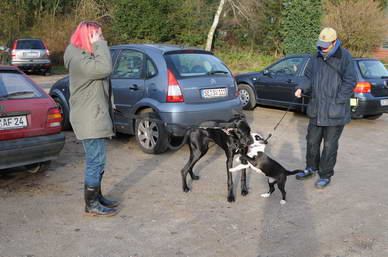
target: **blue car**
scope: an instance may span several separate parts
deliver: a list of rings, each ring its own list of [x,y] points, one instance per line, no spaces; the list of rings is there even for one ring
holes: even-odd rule
[[[110,49],[113,62],[113,72],[111,76],[111,82],[116,110],[114,116],[114,121],[117,132],[134,135],[139,146],[145,153],[161,153],[167,150],[172,138],[181,138],[186,132],[185,127],[196,125],[209,120],[229,120],[242,111],[237,85],[230,71],[222,61],[209,52],[202,49],[169,45],[137,44],[113,46]],[[54,84],[49,93],[54,99],[61,110],[63,117],[62,129],[69,129],[69,78],[65,77]],[[152,119],[158,119],[164,122],[179,124],[165,126],[160,122],[153,121]],[[133,115],[141,118],[135,120]]]
[[[257,104],[287,108],[291,105],[293,109],[305,112],[309,99],[307,96],[300,99],[295,99],[294,93],[297,85],[303,79],[305,68],[311,57],[309,54],[296,55],[288,56],[276,62],[260,72],[241,74],[235,77],[239,88],[241,101],[244,109],[253,109]],[[388,72],[384,66],[379,60],[367,58],[353,58],[353,63],[357,77],[357,83],[354,89],[354,93],[349,104],[352,106],[352,118],[358,118],[377,119],[384,113],[388,112]]]

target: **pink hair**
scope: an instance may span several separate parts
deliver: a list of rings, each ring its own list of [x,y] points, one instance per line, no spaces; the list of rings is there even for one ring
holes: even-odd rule
[[[93,31],[98,31],[101,27],[101,25],[96,22],[90,21],[84,21],[79,24],[75,31],[72,35],[70,40],[71,44],[86,51],[91,53],[93,52],[92,45],[90,41],[89,36],[92,32]]]

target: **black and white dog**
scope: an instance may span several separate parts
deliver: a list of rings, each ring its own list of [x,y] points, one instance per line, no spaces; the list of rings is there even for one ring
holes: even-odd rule
[[[263,197],[269,197],[273,193],[275,189],[274,185],[277,184],[278,187],[282,194],[282,200],[280,201],[281,205],[286,203],[286,194],[285,187],[287,176],[296,174],[304,171],[298,170],[290,171],[286,169],[276,161],[271,158],[264,153],[268,138],[264,139],[261,135],[256,133],[251,133],[254,140],[254,143],[250,145],[247,154],[242,154],[235,159],[240,164],[228,170],[232,172],[249,168],[258,173],[263,174],[268,177],[269,191],[266,193],[260,195]]]
[[[213,142],[223,149],[227,158],[226,162],[227,174],[227,181],[228,193],[227,200],[230,202],[236,201],[233,190],[233,183],[232,174],[229,170],[233,164],[233,157],[237,154],[244,154],[247,150],[249,145],[253,143],[254,141],[251,135],[250,127],[244,116],[239,115],[225,123],[221,127],[217,128],[213,126],[196,128],[192,129],[187,132],[187,143],[189,144],[190,156],[187,163],[181,171],[183,192],[190,192],[186,180],[188,173],[194,181],[199,179],[199,177],[193,173],[193,167],[207,152],[209,148],[209,143]],[[244,169],[241,178],[241,195],[248,195],[248,189],[246,183],[246,174]],[[217,122],[212,122],[215,124],[221,124]]]

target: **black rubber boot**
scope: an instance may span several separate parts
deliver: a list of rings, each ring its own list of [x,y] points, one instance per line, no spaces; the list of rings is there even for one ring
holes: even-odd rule
[[[85,186],[84,192],[85,194],[85,216],[91,216],[108,217],[116,215],[118,213],[117,209],[113,208],[108,208],[102,205],[99,201],[98,197],[99,193],[98,194],[99,187],[97,187]]]
[[[101,188],[101,184],[104,173],[104,170],[101,174],[100,179],[100,185],[98,189],[98,199],[100,203],[106,207],[112,208],[117,206],[121,203],[118,201],[114,200],[110,200],[106,198],[102,195]]]

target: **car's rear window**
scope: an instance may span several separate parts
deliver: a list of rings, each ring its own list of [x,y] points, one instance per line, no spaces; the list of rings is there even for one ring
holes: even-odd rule
[[[16,49],[45,49],[45,47],[42,41],[40,40],[18,40],[17,42]]]
[[[388,76],[388,72],[384,65],[379,61],[377,60],[361,60],[357,62],[361,73],[364,78],[369,78],[374,79],[378,78],[387,77]]]
[[[218,58],[214,56],[209,54],[197,53],[179,53],[175,54],[170,54],[166,56],[170,61],[170,62],[180,77],[204,76],[205,75],[221,75],[230,74],[230,72],[227,68]]]
[[[42,93],[23,76],[21,74],[13,72],[0,72],[0,100],[9,99],[15,99],[34,98],[41,97]]]

